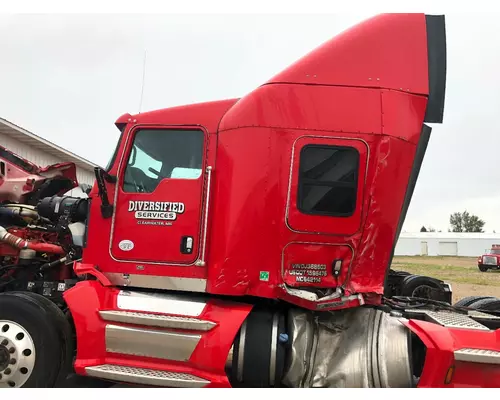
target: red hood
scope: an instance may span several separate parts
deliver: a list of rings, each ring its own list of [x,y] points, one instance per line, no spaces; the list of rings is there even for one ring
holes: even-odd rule
[[[480,256],[482,257],[487,256],[492,257],[496,257],[497,259],[500,258],[500,254],[490,253],[486,252],[488,253],[486,253]]]
[[[41,198],[63,193],[77,186],[76,169],[75,164],[70,162],[60,163],[44,167],[40,167],[1,146],[0,147],[0,202],[10,201],[11,202],[35,203]]]

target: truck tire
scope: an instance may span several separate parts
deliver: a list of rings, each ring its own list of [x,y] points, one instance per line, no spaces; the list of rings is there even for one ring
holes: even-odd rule
[[[402,284],[401,295],[405,297],[411,297],[430,298],[430,291],[436,289],[440,290],[442,289],[439,284],[432,279],[428,277],[416,275],[411,275],[403,279]]]
[[[58,376],[54,385],[57,387],[65,381],[70,373],[74,372],[72,368],[74,359],[76,355],[76,344],[74,340],[75,335],[74,333],[73,324],[69,322],[72,321],[72,316],[68,310],[66,315],[57,305],[45,297],[31,292],[15,292],[14,294],[21,297],[30,297],[44,305],[54,319],[53,323],[59,331],[60,339],[60,344],[62,352],[61,365]]]
[[[482,272],[487,272],[489,268],[483,265],[478,265],[478,267],[481,273]]]
[[[459,300],[459,301],[454,304],[455,307],[469,307],[476,302],[487,298],[492,298],[489,296],[469,296]]]
[[[487,311],[491,311],[500,312],[500,299],[498,298],[493,297],[489,297],[478,301],[474,303],[471,307],[472,308],[476,310]]]
[[[61,310],[42,296],[27,292],[9,292],[0,294],[0,387],[27,387],[31,388],[54,387],[57,381],[67,368],[68,355],[66,349],[70,342],[66,335],[71,329]]]

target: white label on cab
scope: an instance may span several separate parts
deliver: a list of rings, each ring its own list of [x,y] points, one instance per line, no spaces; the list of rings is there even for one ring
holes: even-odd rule
[[[128,240],[123,240],[119,242],[118,247],[123,251],[129,251],[133,249],[134,248],[134,244],[132,241]]]

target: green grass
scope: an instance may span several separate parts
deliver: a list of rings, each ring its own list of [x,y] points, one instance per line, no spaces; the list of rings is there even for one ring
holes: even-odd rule
[[[474,266],[469,267],[463,266],[457,266],[449,264],[440,264],[436,265],[432,264],[421,264],[413,262],[411,263],[395,261],[392,265],[392,269],[406,271],[414,274],[430,276],[444,281],[471,284],[500,287],[500,274],[496,271],[490,271],[486,273],[482,273]]]

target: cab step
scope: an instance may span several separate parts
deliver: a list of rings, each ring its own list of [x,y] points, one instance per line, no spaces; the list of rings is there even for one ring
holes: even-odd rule
[[[85,368],[86,374],[91,377],[134,384],[153,386],[179,388],[201,388],[211,383],[206,380],[189,374],[149,369],[124,366],[109,364],[104,364]]]

